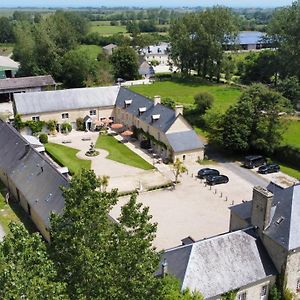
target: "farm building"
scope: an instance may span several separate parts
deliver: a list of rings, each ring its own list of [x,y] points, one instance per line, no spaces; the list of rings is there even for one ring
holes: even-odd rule
[[[173,160],[178,157],[184,160],[192,160],[203,159],[204,155],[204,143],[198,136],[193,129],[183,117],[183,106],[177,106],[174,110],[166,107],[160,103],[160,97],[156,97],[153,101],[139,94],[133,92],[123,87],[115,86],[104,87],[86,88],[40,92],[20,94],[15,95],[15,112],[21,115],[24,121],[30,120],[43,121],[56,120],[58,124],[57,129],[60,130],[60,126],[64,123],[70,123],[75,130],[76,126],[76,120],[83,117],[87,130],[94,130],[98,123],[105,119],[109,119],[117,123],[121,123],[125,129],[130,129],[137,132],[139,139],[148,140],[154,151],[163,158]]]

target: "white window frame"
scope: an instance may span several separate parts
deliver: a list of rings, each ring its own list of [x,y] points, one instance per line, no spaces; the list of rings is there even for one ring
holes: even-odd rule
[[[263,297],[267,296],[268,290],[268,285],[264,285],[261,287],[261,291],[260,296]]]
[[[97,114],[97,110],[96,109],[92,109],[89,111],[89,115],[92,116],[96,116]]]
[[[32,116],[32,121],[40,121],[40,116],[36,115],[38,116]]]
[[[62,119],[69,119],[69,114],[67,111],[66,113],[62,113]]]

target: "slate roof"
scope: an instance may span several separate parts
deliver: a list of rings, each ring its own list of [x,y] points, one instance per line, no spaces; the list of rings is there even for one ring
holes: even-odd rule
[[[14,97],[15,105],[17,113],[26,115],[27,114],[36,114],[45,112],[66,111],[74,109],[87,108],[91,108],[101,106],[114,106],[119,90],[119,86],[110,86],[108,87],[82,88],[64,90],[48,91],[29,93],[15,94]]]
[[[248,229],[225,234],[196,242],[190,245],[177,247],[166,251],[162,256],[162,261],[166,259],[168,266],[168,272],[176,277],[180,280],[182,289],[188,288],[192,291],[196,290],[201,292],[205,298],[208,298],[220,295],[228,291],[252,284],[269,276],[276,275],[277,272],[270,258],[264,248],[261,242],[254,234],[253,229]]]
[[[50,86],[54,86],[56,83],[50,74],[45,76],[37,76],[25,77],[13,78],[1,79],[0,82],[0,90],[15,89],[29,88],[38,87]]]
[[[168,50],[170,49],[170,43],[162,42],[157,45],[151,45],[142,49],[142,53],[146,54],[147,55],[161,55],[168,54]]]
[[[51,211],[61,213],[64,207],[64,199],[59,186],[68,186],[68,181],[44,156],[40,154],[11,126],[0,120],[0,170],[6,173],[11,179],[20,192],[27,200],[31,207],[31,211],[36,213],[41,219],[45,225],[49,228],[49,218]]]
[[[299,184],[280,190],[276,190],[274,194],[273,203],[273,217],[269,225],[264,232],[265,234],[288,250],[300,248],[300,205],[300,182]]]
[[[199,149],[204,147],[204,143],[195,132],[194,130],[188,130],[190,131],[178,132],[170,133],[166,134],[169,143],[172,147],[175,152],[180,152],[188,150]]]
[[[266,33],[255,31],[243,31],[239,33],[237,37],[237,40],[240,45],[253,44],[258,44],[263,43],[263,38],[266,37]]]

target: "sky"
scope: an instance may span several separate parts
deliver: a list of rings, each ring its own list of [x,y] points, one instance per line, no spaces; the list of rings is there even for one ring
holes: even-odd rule
[[[157,0],[129,0],[125,1],[119,0],[42,0],[0,0],[0,7],[85,7],[90,6],[95,7],[108,6],[106,7],[121,6],[154,7],[164,6],[165,7],[176,7],[189,6],[193,7],[198,6],[204,6],[223,5],[231,7],[275,7],[289,5],[294,1],[290,0],[163,0],[165,1]]]

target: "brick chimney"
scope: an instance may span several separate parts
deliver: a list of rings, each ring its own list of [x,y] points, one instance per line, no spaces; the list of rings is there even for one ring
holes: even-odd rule
[[[271,210],[273,199],[273,194],[266,189],[259,186],[255,186],[253,190],[251,221],[252,225],[257,227],[261,230],[259,231],[261,232],[266,229],[266,228],[269,224],[271,220]]]
[[[161,102],[161,97],[157,95],[158,96],[154,96],[154,105],[160,104]]]
[[[183,115],[183,105],[176,105],[175,108],[175,115],[176,117],[180,114]]]

